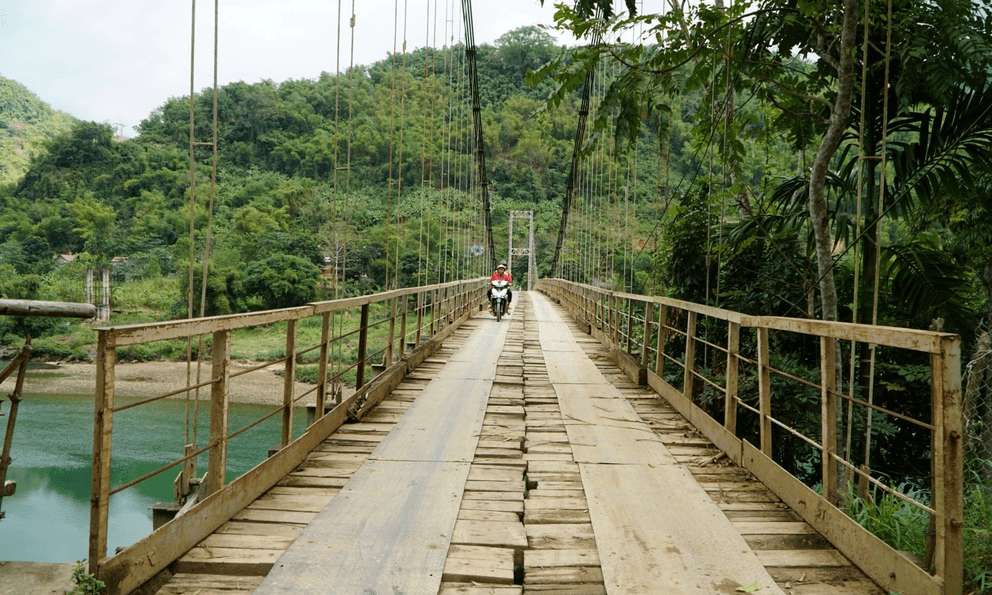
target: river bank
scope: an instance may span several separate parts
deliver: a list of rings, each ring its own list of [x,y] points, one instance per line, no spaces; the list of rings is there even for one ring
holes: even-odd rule
[[[189,368],[185,362],[140,362],[136,363],[117,363],[115,374],[115,395],[121,397],[152,397],[185,388],[188,376],[192,385],[197,385],[197,365],[195,361]],[[57,363],[45,365],[43,369],[30,369],[23,390],[24,394],[61,394],[94,395],[96,385],[96,365],[89,363]],[[264,369],[231,378],[231,402],[253,404],[282,404],[284,389],[284,378],[274,372],[281,367],[280,363]],[[258,362],[232,362],[232,374],[257,366]],[[15,378],[11,377],[0,386],[0,391],[8,393],[14,390]],[[201,383],[208,379],[211,371],[210,362],[205,362],[200,371]],[[295,394],[299,395],[313,388],[313,385],[296,382]],[[201,389],[200,399],[209,399],[209,387]],[[315,398],[311,394],[300,405],[313,404]]]

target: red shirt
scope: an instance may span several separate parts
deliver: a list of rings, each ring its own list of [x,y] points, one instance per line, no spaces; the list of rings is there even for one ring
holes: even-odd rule
[[[498,280],[502,280],[506,281],[512,285],[512,278],[508,271],[501,274],[498,270],[492,274],[490,281]]]

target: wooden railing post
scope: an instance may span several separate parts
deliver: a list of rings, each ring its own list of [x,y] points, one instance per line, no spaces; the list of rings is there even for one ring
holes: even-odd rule
[[[666,333],[665,328],[667,324],[667,306],[659,303],[658,332],[656,354],[655,373],[662,379],[665,362],[665,337]]]
[[[587,323],[589,324],[591,328],[597,328],[596,311],[594,302],[590,298],[588,290],[583,288],[579,291],[578,291],[575,297],[577,305],[582,311]]]
[[[382,364],[387,367],[393,364],[393,359],[395,336],[397,309],[397,302],[398,298],[393,298],[390,303],[390,318],[388,336],[388,342],[384,354]]]
[[[693,403],[693,393],[695,380],[694,375],[695,343],[695,333],[697,317],[697,312],[689,311],[687,316],[686,337],[684,364],[683,395]]]
[[[932,399],[934,424],[932,457],[934,462],[934,507],[937,515],[935,561],[936,573],[944,580],[945,594],[963,593],[963,459],[964,451],[963,416],[960,371],[960,345],[958,337],[943,337],[941,341],[941,354],[931,354]]]
[[[759,392],[760,432],[761,451],[768,457],[772,457],[772,427],[770,407],[771,403],[769,351],[768,338],[768,328],[756,327],[759,372],[758,376]]]
[[[355,389],[360,389],[364,383],[368,335],[369,303],[363,303],[361,307],[359,337],[358,358]]]
[[[647,368],[649,363],[649,351],[651,331],[653,321],[654,303],[646,300],[644,303],[645,312],[641,346],[641,368]]]
[[[415,332],[414,346],[419,347],[420,346],[423,323],[423,316],[426,298],[426,291],[419,291],[417,295],[417,324]]]
[[[602,299],[603,305],[603,331],[607,338],[611,340],[613,335],[612,324],[613,311],[612,304],[612,294],[607,293],[604,294]]]
[[[726,391],[725,398],[725,413],[724,426],[732,435],[736,435],[737,409],[737,404],[739,380],[739,362],[738,358],[740,335],[740,323],[728,322],[726,379],[725,386]]]
[[[821,428],[822,462],[822,488],[824,497],[832,504],[836,505],[838,501],[837,486],[837,466],[834,459],[836,453],[837,435],[837,422],[836,375],[835,370],[836,360],[835,341],[832,337],[821,336],[820,340],[821,360]]]
[[[297,320],[287,320],[286,353],[283,402],[281,447],[287,446],[292,440],[293,418],[293,402],[295,395],[295,385],[297,325]]]
[[[326,401],[327,391],[327,371],[330,352],[330,330],[333,312],[325,312],[322,316],[322,326],[320,352],[320,361],[318,365],[318,386],[315,406],[315,420],[323,416]]]
[[[439,309],[439,291],[436,287],[431,293],[431,311],[428,337],[434,337],[436,332],[435,327],[438,321]]]
[[[210,442],[207,477],[203,490],[203,497],[209,496],[224,486],[226,479],[226,462],[229,404],[229,384],[231,335],[229,330],[213,332],[211,404],[210,425]]]
[[[629,355],[632,353],[633,323],[634,316],[633,315],[634,304],[632,299],[627,298],[626,302],[628,311],[627,314],[626,337],[626,351]]]
[[[7,416],[7,423],[0,453],[0,505],[5,494],[10,495],[6,478],[7,471],[12,461],[10,454],[15,426],[29,359],[33,348],[27,342],[19,352],[4,368],[0,375],[0,382],[6,379],[16,368],[17,372],[14,391],[7,394],[10,404]],[[0,521],[4,515],[0,510]]]
[[[409,296],[405,294],[402,298],[401,320],[400,327],[400,332],[399,353],[398,360],[402,360],[405,356],[407,321],[407,316],[409,305]]]
[[[109,510],[114,392],[115,348],[113,336],[108,331],[100,330],[98,336],[96,371],[96,387],[94,403],[95,413],[94,418],[89,551],[89,573],[96,575],[99,564],[106,556],[108,536]]]
[[[592,328],[602,329],[602,326],[600,314],[600,303],[597,294],[585,288],[582,295],[582,299],[585,310],[589,317],[589,321]]]
[[[621,334],[620,325],[620,298],[615,294],[611,292],[611,332],[610,336],[613,343],[619,347],[621,345],[620,338]]]

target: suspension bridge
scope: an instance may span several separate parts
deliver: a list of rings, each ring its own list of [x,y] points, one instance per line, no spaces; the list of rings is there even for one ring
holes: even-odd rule
[[[567,281],[541,280],[537,291],[520,292],[509,317],[500,324],[483,311],[485,278],[258,314],[102,329],[97,388],[90,566],[117,593],[657,593],[795,592],[800,593],[944,593],[960,568],[960,468],[960,403],[956,336],[943,333],[752,316],[662,298],[620,294]],[[834,504],[775,463],[775,450],[791,435],[799,435],[822,455],[821,484],[834,486],[845,462],[835,451],[837,402],[845,397],[820,378],[793,378],[768,364],[777,338],[792,333],[820,343],[866,340],[922,355],[932,365],[935,418],[931,421],[876,407],[876,412],[916,424],[934,454],[935,502],[914,502],[934,515],[934,572],[865,531]],[[194,500],[143,540],[107,556],[109,498],[143,478],[111,486],[113,427],[140,422],[139,403],[114,404],[114,348],[205,332],[214,340],[208,379],[199,387],[210,392],[210,437],[159,471],[193,463],[198,453],[210,459]],[[346,398],[326,380],[308,391],[293,390],[294,357],[287,357],[285,403],[263,418],[283,419],[284,442],[247,474],[225,483],[225,447],[246,429],[229,430],[224,420],[234,374],[229,358],[232,332],[259,324],[287,323],[287,353],[330,350],[339,338],[328,332],[319,346],[295,346],[296,326],[313,317],[332,330],[331,318],[355,309],[365,350],[358,361],[392,361]],[[807,437],[789,425],[788,385],[811,386],[820,397],[821,435]],[[291,435],[293,406],[310,398],[316,403],[312,422],[298,438]],[[718,391],[724,414],[703,403],[701,385]],[[702,364],[713,356],[727,364],[720,378]],[[740,438],[747,418],[757,426],[754,438]],[[700,330],[714,321],[722,324],[722,336]],[[829,370],[831,350],[823,350],[823,366]],[[758,377],[757,386],[743,387],[747,377]]]
[[[518,291],[509,317],[500,324],[485,314],[487,280],[480,271],[462,271],[464,279],[256,313],[195,318],[192,294],[187,320],[99,328],[88,571],[107,584],[108,594],[360,594],[573,595],[679,593],[956,594],[962,591],[962,437],[959,339],[949,333],[749,315],[715,307],[603,288],[594,245],[603,238],[570,236],[569,216],[624,218],[619,208],[579,197],[597,190],[582,179],[582,137],[595,85],[588,81],[550,279],[536,279],[533,212],[513,212],[531,220],[527,249],[515,248],[511,230],[508,257],[527,256],[528,291]],[[839,447],[839,423],[853,408],[893,421],[930,454],[932,499],[916,502],[847,459]],[[144,477],[120,478],[113,466],[114,430],[124,424],[141,424],[140,407],[177,396],[209,410],[209,437],[185,442],[173,460]],[[927,412],[889,410],[837,386],[838,355],[865,343],[903,352],[929,370],[931,409]],[[157,397],[121,403],[115,393],[116,349],[177,338],[199,343],[196,379]],[[895,550],[851,520],[839,507],[839,489],[849,477],[893,496],[930,515],[926,561]],[[459,241],[482,247],[486,268],[497,260],[486,161],[470,3],[462,1],[467,99],[471,107],[478,230],[444,229]],[[119,551],[107,551],[111,499],[144,480],[177,469],[174,507],[163,507],[149,536]],[[282,403],[248,426],[231,430],[227,418],[233,379],[276,365],[286,373]],[[286,357],[248,369],[234,369],[231,354],[240,331],[275,324],[286,326]],[[281,424],[282,440],[246,474],[228,478],[227,445],[262,422]],[[820,360],[816,373],[803,378],[773,367],[773,356],[790,356],[795,346]],[[312,355],[319,364],[316,384],[303,388],[296,382],[298,361]],[[810,452],[802,477],[784,464],[782,453],[798,444]],[[303,325],[322,329],[319,343],[301,346],[298,331]],[[581,281],[568,278],[566,261],[589,263]],[[191,125],[191,169],[195,169],[196,147],[217,148],[217,140],[197,142]],[[307,405],[306,430],[295,433],[294,417]],[[387,247],[386,262],[398,273],[398,246]],[[340,358],[344,345],[358,345],[354,359]],[[813,396],[797,414],[795,395]],[[208,228],[203,264],[206,276],[210,241]]]

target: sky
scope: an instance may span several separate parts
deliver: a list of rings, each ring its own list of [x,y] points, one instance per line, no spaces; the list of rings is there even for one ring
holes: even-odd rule
[[[0,0],[0,76],[15,80],[57,110],[83,120],[112,124],[128,137],[135,136],[134,127],[169,99],[189,95],[192,61],[196,92],[213,86],[214,1],[205,0]],[[239,81],[254,83],[263,80],[316,79],[322,73],[349,66],[352,37],[348,23],[353,2],[346,0],[223,0],[219,2],[218,85]],[[354,64],[368,64],[385,58],[392,50],[402,51],[405,25],[408,50],[431,44],[439,47],[463,31],[460,0],[355,0]],[[542,7],[538,0],[477,0],[472,3],[476,44],[491,43],[504,33],[523,25],[553,24],[553,0]],[[196,5],[195,59],[191,60],[192,4]],[[549,30],[562,43],[573,45],[576,41]],[[342,17],[339,54],[338,24],[339,6]]]

